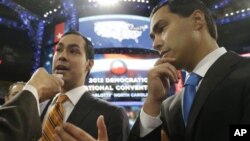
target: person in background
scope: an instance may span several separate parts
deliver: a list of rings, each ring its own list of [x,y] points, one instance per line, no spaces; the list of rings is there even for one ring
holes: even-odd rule
[[[53,135],[55,126],[52,127],[50,120],[55,114],[52,114],[53,109],[58,102],[61,97],[67,97],[65,101],[61,103],[64,113],[62,116],[62,122],[68,122],[73,124],[84,130],[89,134],[95,138],[97,138],[98,134],[98,130],[96,126],[96,122],[99,116],[103,115],[105,120],[104,121],[106,125],[108,131],[108,137],[110,141],[126,141],[129,133],[129,127],[128,118],[125,112],[122,108],[115,106],[103,100],[93,97],[91,93],[87,89],[85,85],[85,80],[94,64],[94,48],[92,44],[86,37],[82,36],[79,32],[75,31],[70,31],[65,33],[59,41],[56,46],[55,53],[53,58],[52,73],[62,75],[62,79],[64,80],[64,84],[61,89],[62,91],[55,96],[48,104],[41,116],[43,120],[43,135],[41,140],[52,140]],[[61,122],[55,125],[60,126]],[[58,121],[53,120],[53,124]]]
[[[64,81],[60,79],[55,76],[48,74],[44,68],[39,68],[32,76],[25,86],[21,92],[11,99],[6,103],[0,107],[0,141],[25,141],[38,140],[41,135],[41,122],[39,116],[40,109],[38,103],[47,99],[54,97],[56,93],[60,91]]]
[[[216,25],[208,8],[199,0],[168,0],[153,10],[151,15],[150,26],[150,36],[153,41],[153,48],[157,50],[162,56],[155,64],[148,74],[148,94],[140,114],[130,133],[129,141],[161,141],[161,130],[163,129],[166,135],[165,141],[229,141],[230,133],[230,125],[236,124],[241,125],[250,124],[250,59],[242,57],[234,52],[228,51],[223,47],[219,47],[217,43],[217,32]],[[178,78],[177,70],[185,69],[189,73],[185,82],[185,86],[181,93],[169,97],[169,89],[170,83],[178,82]]]
[[[10,100],[12,98],[18,93],[21,92],[26,83],[22,81],[17,81],[19,82],[16,82],[10,85],[8,90],[8,94],[4,97],[5,101],[6,102]]]

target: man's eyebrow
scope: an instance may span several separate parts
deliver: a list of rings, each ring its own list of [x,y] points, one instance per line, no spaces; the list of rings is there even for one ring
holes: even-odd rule
[[[164,20],[160,20],[155,23],[157,24],[154,24],[152,29],[152,33],[149,34],[151,39],[154,39],[154,37],[153,33],[156,33],[159,27],[159,26],[163,21]]]
[[[159,27],[160,23],[164,22],[162,21],[164,20],[160,20],[155,23],[157,24],[154,24],[152,29],[152,33],[150,33],[150,38],[153,39],[154,37],[153,33],[156,33]]]
[[[158,22],[153,26],[152,30],[153,28],[153,30],[151,31],[156,32],[159,27],[160,21],[156,21]]]

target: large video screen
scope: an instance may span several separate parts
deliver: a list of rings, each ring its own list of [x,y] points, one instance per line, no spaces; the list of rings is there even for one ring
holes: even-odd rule
[[[147,17],[128,15],[103,15],[99,16],[95,16],[80,18],[79,21],[79,31],[92,42],[95,48],[95,58],[94,65],[86,82],[89,90],[96,97],[104,99],[111,102],[116,105],[123,106],[126,110],[130,120],[129,119],[131,127],[139,113],[144,101],[148,94],[147,91],[147,83],[148,81],[147,76],[148,72],[154,65],[159,56],[152,48],[152,42],[149,36],[149,18]],[[174,94],[175,92],[180,90],[183,85],[181,80],[180,83],[175,85],[171,86],[171,94]]]
[[[94,96],[109,100],[110,101],[140,101],[147,96],[147,74],[149,69],[153,67],[155,62],[159,56],[156,52],[151,49],[152,42],[149,36],[149,18],[140,16],[128,15],[101,15],[99,16],[95,16],[80,18],[79,21],[79,31],[85,36],[91,40],[95,48],[95,65],[91,71],[90,76],[87,82],[90,91],[92,91]]]
[[[87,80],[88,89],[92,92],[95,97],[98,97],[109,101],[116,105],[123,106],[126,110],[131,127],[134,123],[135,119],[138,115],[144,100],[147,95],[147,72],[153,65],[157,58],[154,53],[153,55],[148,54],[145,50],[149,50],[148,52],[151,52],[151,47],[152,43],[149,37],[149,18],[145,17],[129,15],[103,15],[99,16],[85,17],[79,19],[79,31],[90,40],[91,40],[95,48],[95,62],[93,67]]]
[[[154,64],[158,56],[151,49],[152,42],[149,36],[149,18],[140,16],[128,15],[101,15],[97,16],[85,17],[79,19],[79,31],[92,42],[95,48],[95,63],[93,68],[90,73],[87,83],[89,90],[92,91],[94,96],[109,100],[110,101],[141,101],[141,99],[146,97],[147,93],[147,72]],[[144,53],[146,49],[150,53]]]
[[[157,55],[133,54],[96,54],[95,62],[87,82],[88,88],[93,94],[94,96],[109,100],[110,101],[132,101],[139,100],[139,101],[147,96],[147,75],[148,71],[154,64],[157,58]]]

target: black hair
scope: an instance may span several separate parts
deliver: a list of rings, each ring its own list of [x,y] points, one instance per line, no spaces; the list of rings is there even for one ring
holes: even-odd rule
[[[65,32],[62,37],[67,36],[65,35],[69,35],[71,34],[81,36],[86,43],[85,47],[84,45],[85,48],[86,60],[93,59],[94,59],[94,48],[92,42],[89,40],[79,32],[75,30],[72,30]]]
[[[166,6],[168,6],[171,12],[183,17],[187,17],[191,15],[194,11],[198,9],[202,11],[204,13],[207,26],[209,33],[216,41],[218,37],[218,36],[216,24],[214,20],[213,16],[211,12],[205,5],[201,0],[168,0],[156,6],[151,13],[151,18],[161,7]]]

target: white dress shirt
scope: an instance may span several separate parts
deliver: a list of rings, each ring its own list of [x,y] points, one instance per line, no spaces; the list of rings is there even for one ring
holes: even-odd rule
[[[222,47],[215,50],[204,57],[196,66],[193,71],[195,73],[199,75],[203,78],[208,70],[216,60],[224,54],[226,53],[226,51],[224,47]],[[157,117],[155,117],[151,116],[145,113],[142,107],[140,114],[140,137],[144,137],[145,136],[155,129],[157,127],[162,124],[162,121],[160,119],[161,112]],[[186,78],[186,80],[189,76],[189,73]],[[199,83],[198,88],[200,84],[202,80]]]
[[[65,113],[64,114],[64,121],[65,123],[70,114],[81,97],[87,90],[87,87],[83,85],[83,86],[78,87],[71,90],[65,93],[65,95],[67,95],[69,99],[65,102],[62,105],[64,109]],[[38,94],[36,88],[35,88],[31,85],[26,84],[23,89],[23,90],[27,90],[31,92],[35,97],[37,102],[39,115],[40,115],[39,99]],[[59,92],[53,99],[50,106],[49,106],[45,116],[44,119],[47,118],[47,115],[51,109],[52,105],[55,104],[57,99],[60,94]]]
[[[64,111],[64,115],[63,122],[66,122],[69,116],[73,110],[75,106],[83,94],[87,91],[87,87],[83,85],[83,86],[78,87],[71,90],[61,95],[67,95],[68,96],[68,100],[63,103],[62,104]],[[44,119],[45,119],[47,118],[48,114],[50,111],[52,107],[56,102],[58,98],[59,94],[60,96],[61,94],[60,93],[56,95],[53,99],[50,105],[47,110],[46,115],[45,113]],[[43,125],[44,123],[45,120],[43,120]]]

